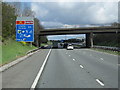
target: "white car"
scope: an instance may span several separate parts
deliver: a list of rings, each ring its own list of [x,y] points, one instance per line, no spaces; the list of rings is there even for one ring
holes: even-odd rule
[[[74,49],[73,45],[69,44],[67,47],[67,50],[73,50]]]

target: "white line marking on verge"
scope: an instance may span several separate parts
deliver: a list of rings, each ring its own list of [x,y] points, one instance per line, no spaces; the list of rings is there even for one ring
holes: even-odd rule
[[[80,67],[81,68],[83,69],[84,68],[81,64]]]
[[[98,79],[95,80],[102,86],[104,86],[104,83]]]
[[[75,59],[72,60],[75,61]]]
[[[36,86],[38,82],[39,78],[40,78],[44,68],[49,56],[51,52],[51,49],[50,49],[42,65],[34,81],[31,87],[31,89],[35,89]]]

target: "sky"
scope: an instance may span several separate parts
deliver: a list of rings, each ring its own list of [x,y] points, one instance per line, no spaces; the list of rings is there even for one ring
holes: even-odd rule
[[[46,1],[44,0],[27,0],[27,1],[31,3],[26,3],[25,4],[26,0],[17,0],[23,2],[22,4],[22,8],[28,7],[28,6],[35,12],[35,16],[39,19],[42,25],[46,28],[54,28],[61,27],[67,24],[68,25],[78,25],[83,26],[81,25],[98,24],[107,24],[115,22],[118,22],[118,0],[106,0],[106,2],[103,1],[105,0],[97,0],[98,2],[94,1],[96,0],[91,0],[94,2],[88,2],[88,0],[79,0],[82,2],[80,2],[77,0],[56,0],[51,0],[51,2],[47,0]],[[60,36],[48,36],[49,39],[63,39],[64,35]],[[73,35],[69,36],[67,37],[74,37]],[[78,37],[81,35],[76,35],[75,37]],[[15,1],[16,0],[11,0],[11,1]],[[85,36],[84,34],[83,36]]]
[[[42,26],[56,26],[60,25],[61,26],[65,24],[71,24],[69,25],[73,24],[71,25],[78,24],[104,24],[108,23],[117,22],[118,18],[118,3],[114,2],[115,3],[111,2],[44,2],[46,3],[43,2],[39,3],[31,3],[31,6],[32,10],[36,12],[36,16],[40,19],[42,24],[44,25]]]
[[[48,38],[48,40],[65,40],[73,38],[77,38],[82,37],[80,38],[85,38],[86,35],[84,34],[75,34],[73,35],[57,35],[47,36]]]

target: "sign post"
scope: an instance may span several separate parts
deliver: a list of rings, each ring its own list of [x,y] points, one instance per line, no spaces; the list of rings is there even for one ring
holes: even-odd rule
[[[17,17],[16,24],[16,41],[21,41],[28,42],[32,42],[30,43],[34,42],[34,18],[30,17]]]

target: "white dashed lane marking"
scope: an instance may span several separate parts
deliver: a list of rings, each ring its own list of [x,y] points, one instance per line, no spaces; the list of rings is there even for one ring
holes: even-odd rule
[[[79,67],[83,69],[84,68],[83,65],[79,65],[81,66]]]
[[[70,56],[70,55],[69,54],[69,56]]]
[[[101,80],[97,79],[95,80],[102,86],[106,86],[104,84]]]
[[[75,61],[75,59],[72,60]]]

